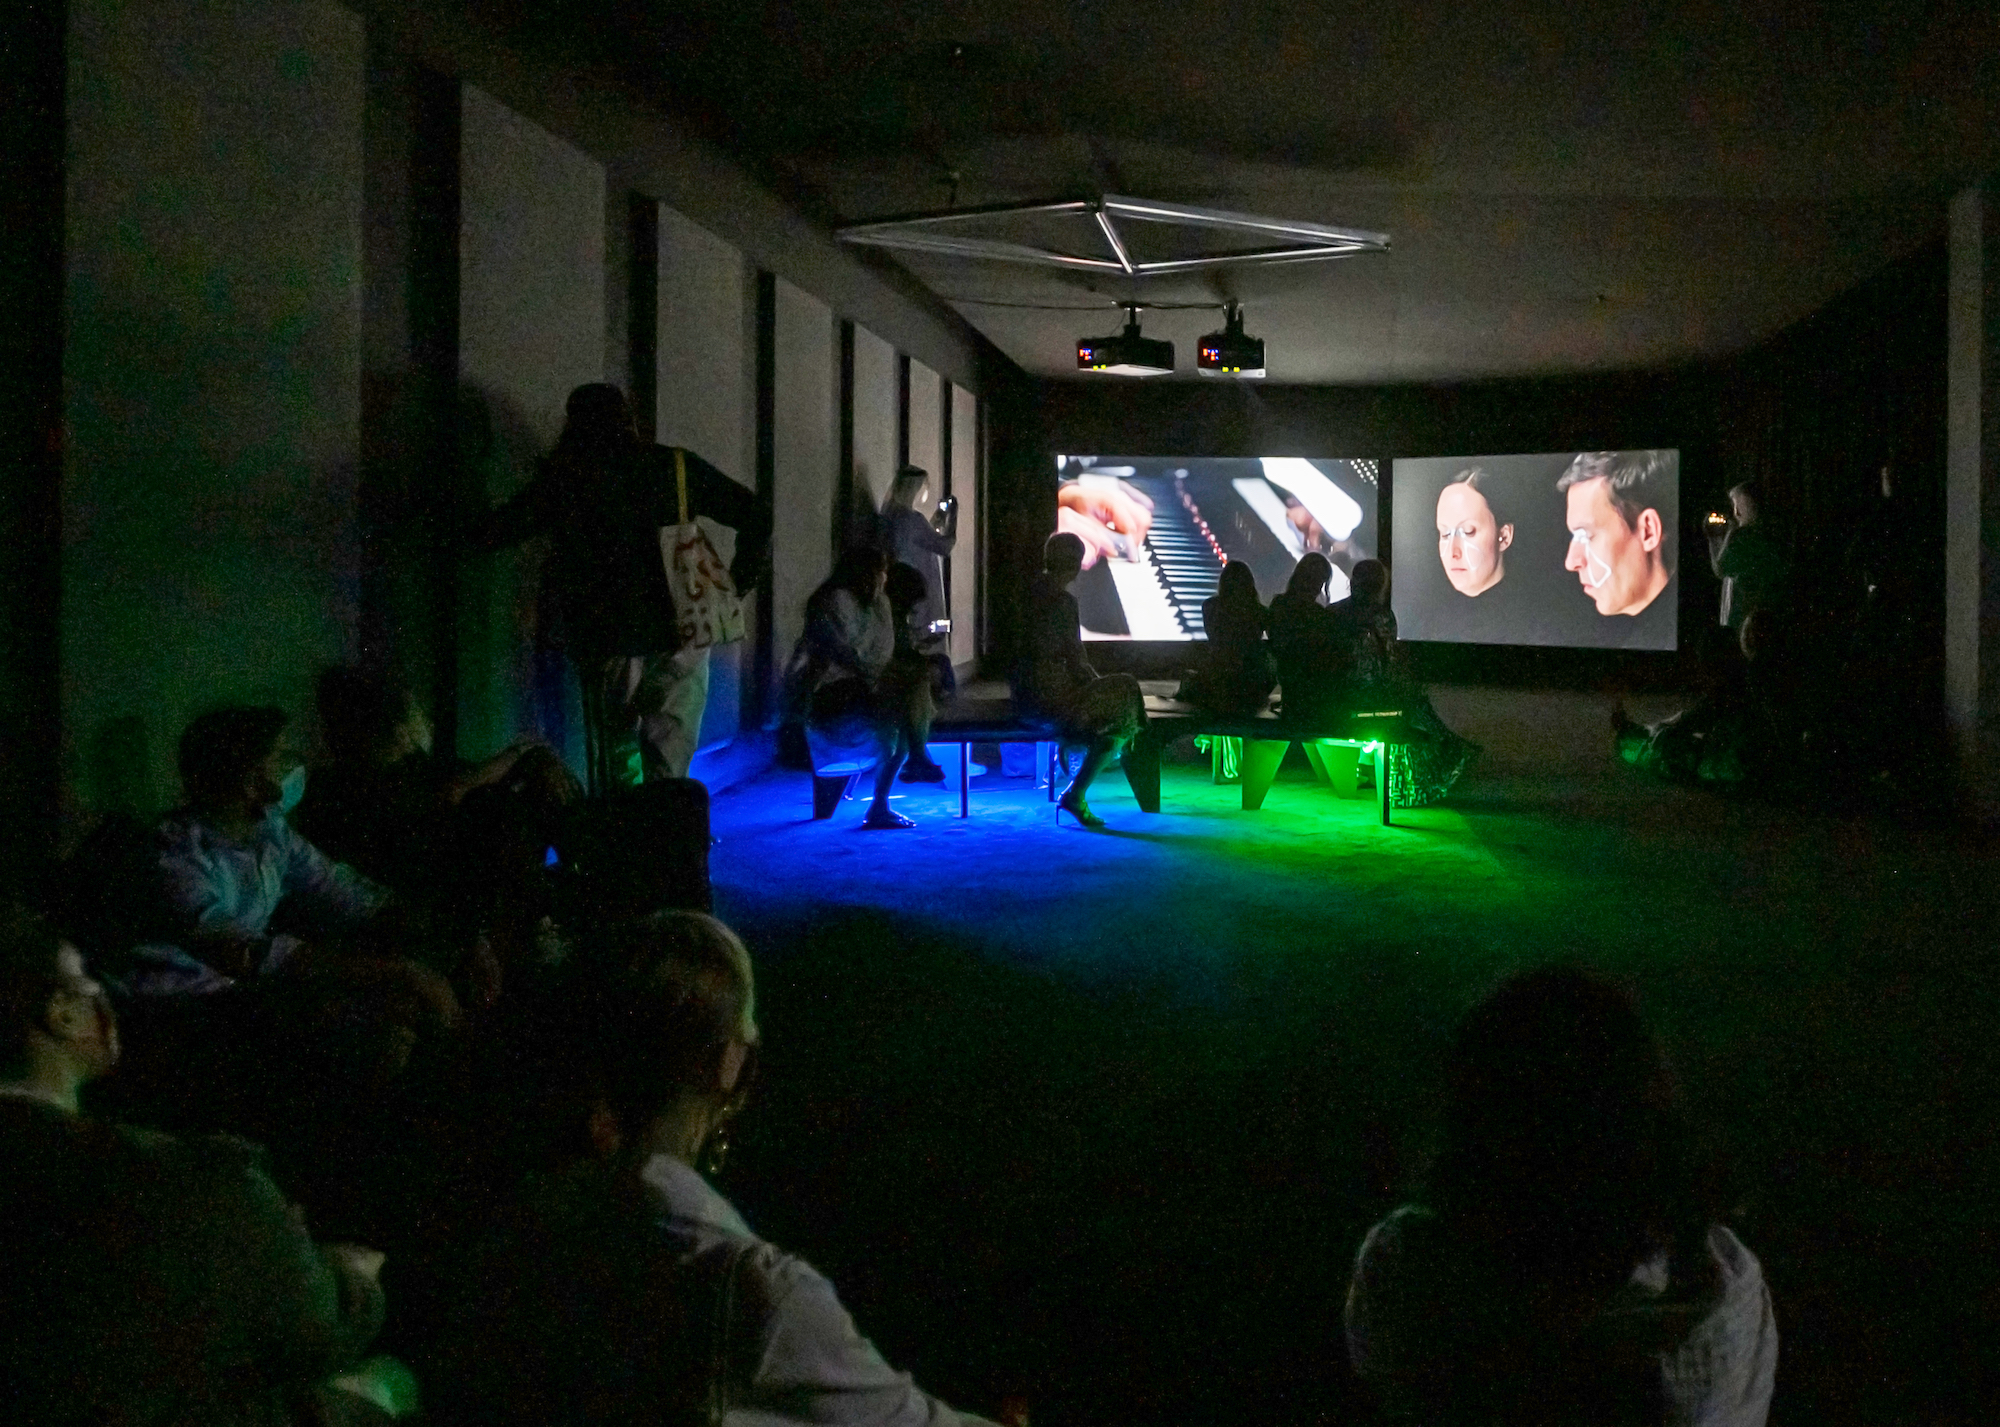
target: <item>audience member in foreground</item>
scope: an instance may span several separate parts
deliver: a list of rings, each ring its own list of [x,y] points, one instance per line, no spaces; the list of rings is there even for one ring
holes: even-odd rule
[[[110,1007],[76,951],[35,922],[13,917],[0,927],[0,1284],[0,1378],[11,1424],[290,1422],[287,1401],[353,1362],[381,1325],[380,1253],[346,1246],[318,1248],[243,1142],[181,1139],[96,1121],[79,1110],[81,1088],[112,1070],[119,1057],[118,1027]]]
[[[924,746],[934,711],[929,664],[917,657],[897,658],[895,616],[886,593],[886,566],[880,551],[860,546],[844,552],[831,575],[808,599],[805,631],[787,670],[788,701],[803,718],[816,768],[846,761],[874,767],[874,797],[862,825],[869,829],[906,828],[915,825],[889,807],[890,790],[905,759],[916,760],[920,781],[941,781],[944,775],[930,760]]]
[[[433,1420],[456,1427],[564,1427],[568,1424],[656,1422],[868,1424],[884,1427],[948,1427],[968,1419],[920,1391],[861,1337],[828,1282],[803,1262],[758,1239],[695,1167],[712,1154],[748,1095],[758,1043],[751,962],[742,942],[722,923],[699,913],[666,912],[627,927],[599,947],[609,978],[576,1021],[589,1038],[579,1049],[595,1071],[589,1134],[597,1160],[531,1183],[518,1213],[473,1256],[430,1384]]]
[[[1770,1404],[1778,1344],[1771,1303],[1756,1256],[1707,1213],[1666,1058],[1628,995],[1582,971],[1549,968],[1514,978],[1471,1012],[1459,1027],[1448,1063],[1443,1141],[1424,1202],[1403,1207],[1370,1230],[1358,1256],[1346,1307],[1348,1355],[1390,1420],[1430,1424],[1701,1424],[1705,1427],[1761,1427]]]
[[[1145,724],[1144,696],[1136,679],[1128,674],[1098,675],[1083,654],[1078,606],[1068,588],[1082,573],[1085,545],[1080,536],[1061,531],[1044,542],[1044,569],[1030,590],[1025,657],[1013,672],[1012,695],[1024,713],[1051,721],[1067,740],[1088,745],[1080,769],[1058,803],[1086,828],[1105,825],[1088,807],[1087,792],[1096,777]]]
[[[1380,560],[1358,561],[1351,574],[1351,596],[1328,608],[1328,616],[1349,682],[1345,693],[1351,704],[1391,703],[1401,710],[1405,724],[1422,735],[1421,741],[1395,745],[1387,760],[1391,804],[1398,807],[1423,806],[1443,799],[1479,752],[1479,746],[1458,735],[1441,720],[1428,698],[1403,669],[1396,618],[1389,603],[1390,571]]]

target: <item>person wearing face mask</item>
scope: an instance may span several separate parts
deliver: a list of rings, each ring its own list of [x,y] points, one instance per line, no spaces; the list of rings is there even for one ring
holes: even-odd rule
[[[593,1423],[708,1423],[723,1427],[956,1427],[983,1422],[930,1396],[890,1365],[859,1331],[828,1280],[801,1259],[760,1238],[703,1174],[720,1160],[727,1128],[746,1103],[759,1043],[750,955],[735,933],[710,915],[667,911],[599,935],[592,951],[606,978],[586,990],[572,1024],[578,1137],[589,1149],[565,1166],[530,1176],[508,1212],[462,1256],[434,1356],[421,1364],[428,1419],[442,1427],[575,1427]]]
[[[157,830],[158,868],[177,932],[173,944],[142,947],[132,989],[142,992],[207,991],[277,972],[306,944],[292,932],[273,933],[272,920],[282,902],[288,909],[288,924],[335,937],[354,932],[383,909],[389,894],[354,870],[327,857],[291,827],[286,816],[304,792],[303,769],[284,740],[288,716],[276,707],[228,706],[201,714],[188,725],[179,741],[178,760],[187,802],[164,819]]]

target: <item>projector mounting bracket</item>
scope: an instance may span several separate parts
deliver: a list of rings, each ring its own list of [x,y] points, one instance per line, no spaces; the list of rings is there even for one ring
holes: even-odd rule
[[[1064,200],[972,208],[902,216],[847,225],[835,230],[840,241],[860,245],[1141,277],[1220,267],[1323,260],[1390,249],[1389,235],[1377,232],[1112,195],[1093,200]],[[1091,216],[1111,255],[1095,256],[952,231],[969,221],[1065,215]],[[1136,261],[1120,231],[1118,220],[1250,234],[1274,240],[1266,247],[1220,251],[1162,261]]]

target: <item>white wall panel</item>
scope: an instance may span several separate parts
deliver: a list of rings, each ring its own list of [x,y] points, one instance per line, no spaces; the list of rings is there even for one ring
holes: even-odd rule
[[[460,374],[469,426],[461,448],[475,463],[490,503],[506,498],[523,484],[559,434],[570,389],[603,378],[605,176],[600,163],[469,85],[462,92]],[[539,542],[467,565],[460,625],[460,749],[472,757],[486,756],[532,728],[560,743],[574,759],[580,744],[579,708],[562,663],[538,629],[540,566],[546,546]]]
[[[833,525],[838,455],[838,350],[836,324],[831,310],[822,302],[781,279],[776,284],[774,406],[775,410],[773,648],[775,670],[779,675],[803,630],[806,599],[831,570]]]
[[[878,512],[888,492],[897,464],[898,432],[896,354],[892,346],[864,328],[856,326],[854,337],[854,479],[857,503],[865,497],[870,510]]]
[[[951,388],[952,418],[952,488],[959,505],[959,523],[951,570],[951,597],[954,624],[949,651],[955,664],[969,663],[978,657],[979,614],[978,601],[980,562],[983,556],[979,518],[981,492],[978,459],[978,400],[972,393],[955,385]]]

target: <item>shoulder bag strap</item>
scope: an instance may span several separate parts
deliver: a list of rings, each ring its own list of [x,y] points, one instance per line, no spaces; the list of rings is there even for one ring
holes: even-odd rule
[[[673,448],[678,496],[678,524],[685,526],[689,520],[687,482],[684,451],[680,448]]]

